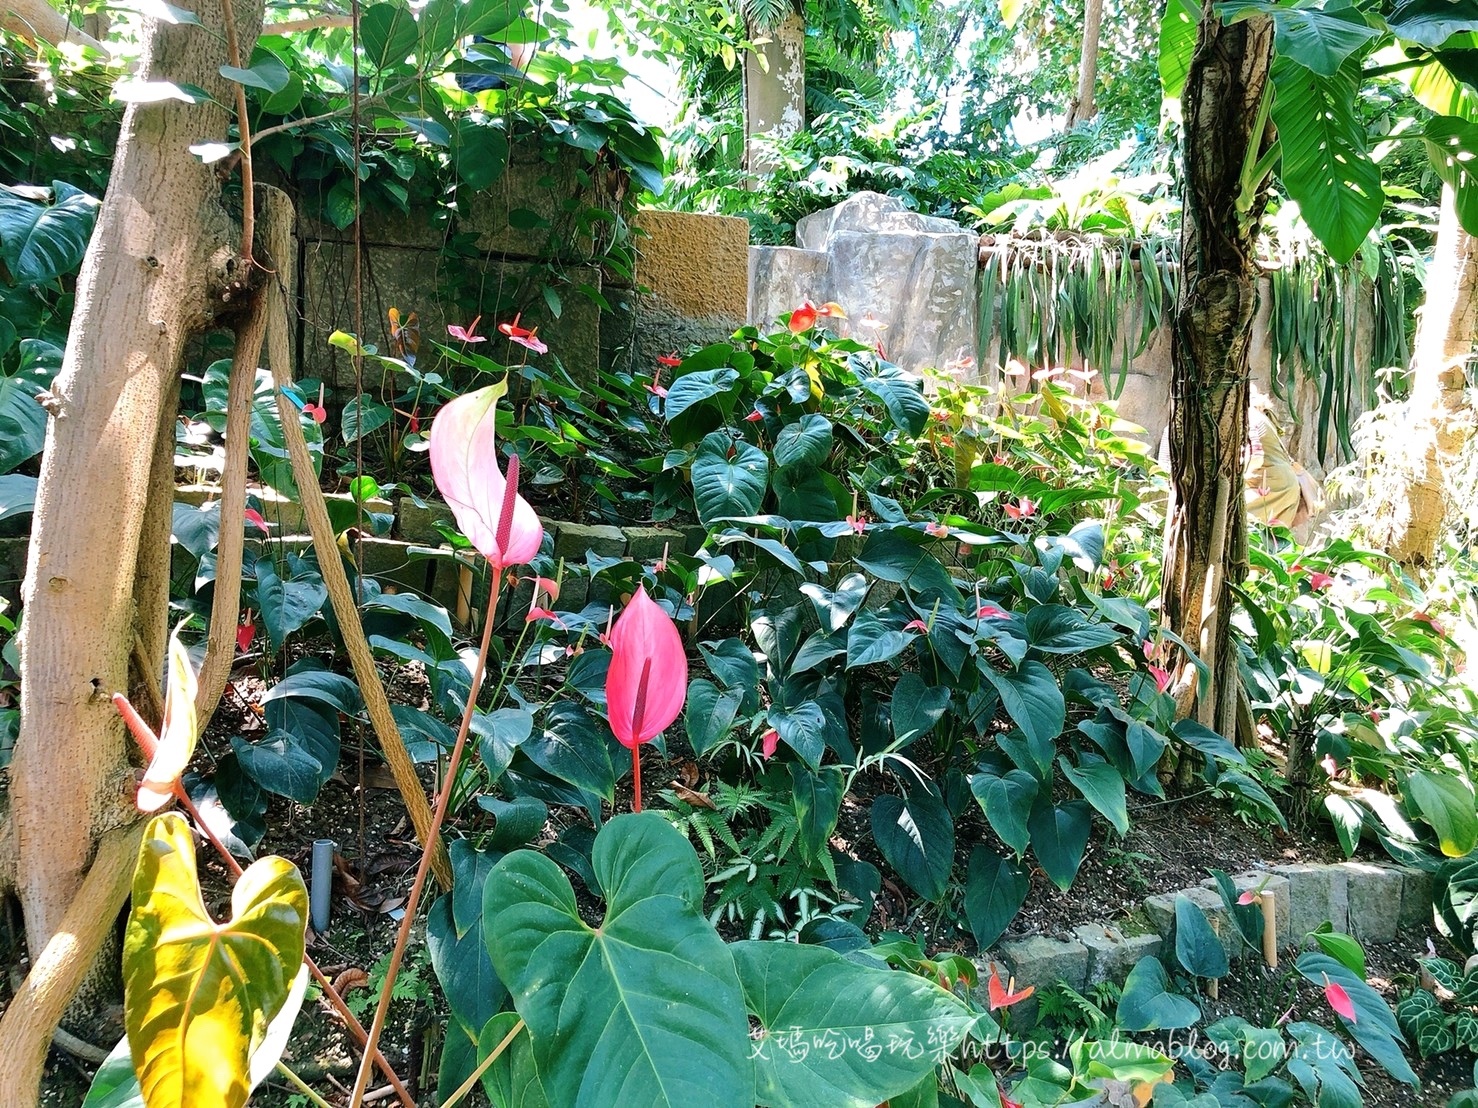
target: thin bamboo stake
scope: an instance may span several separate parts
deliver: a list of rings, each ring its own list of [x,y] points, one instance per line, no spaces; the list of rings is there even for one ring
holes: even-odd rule
[[[263,237],[276,261],[275,288],[269,290],[267,342],[279,416],[306,522],[352,667],[365,702],[367,713],[422,846],[432,844],[432,870],[442,888],[451,889],[454,875],[444,846],[432,836],[433,817],[426,794],[394,719],[337,546],[336,539],[298,417],[285,391],[292,383],[287,320],[287,287],[291,204],[286,195],[271,189],[264,198]]]
[[[1264,923],[1263,940],[1263,954],[1267,968],[1276,969],[1278,964],[1278,952],[1276,914],[1276,900],[1274,895],[1265,891],[1257,895],[1261,905]]]

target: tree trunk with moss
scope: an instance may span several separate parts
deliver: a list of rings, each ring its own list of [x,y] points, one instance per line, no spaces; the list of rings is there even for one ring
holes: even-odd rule
[[[226,135],[231,88],[219,72],[229,62],[221,33],[225,15],[219,0],[197,0],[193,7],[203,26],[146,20],[138,78],[204,88],[213,101],[190,105],[175,99],[130,105],[124,116],[112,175],[79,277],[74,316],[55,395],[36,498],[22,604],[20,728],[11,769],[11,813],[15,881],[32,954],[39,953],[61,924],[104,832],[138,818],[125,731],[108,695],[124,690],[150,715],[156,715],[166,642],[174,436],[179,382],[187,339],[205,329],[225,325],[251,299],[239,250],[239,219],[222,205],[220,177],[187,149],[196,142]],[[248,54],[262,20],[262,0],[237,0],[236,17],[241,48]]]
[[[1272,26],[1262,17],[1225,25],[1205,9],[1183,96],[1185,183],[1180,280],[1172,340],[1173,378],[1169,433],[1171,485],[1162,586],[1164,620],[1210,668],[1210,680],[1197,690],[1192,669],[1183,670],[1181,707],[1229,737],[1236,732],[1237,674],[1229,630],[1233,584],[1244,575],[1246,532],[1241,483],[1248,419],[1248,355],[1256,298],[1255,240],[1266,199],[1266,173],[1254,180],[1250,169],[1273,139],[1263,100],[1271,95]]]
[[[1466,394],[1466,375],[1478,334],[1478,241],[1459,226],[1451,188],[1444,187],[1435,256],[1427,276],[1427,293],[1415,340],[1411,368],[1411,391],[1402,414],[1388,421],[1361,513],[1365,541],[1415,569],[1434,561],[1450,503],[1446,473],[1473,427],[1473,413]]]

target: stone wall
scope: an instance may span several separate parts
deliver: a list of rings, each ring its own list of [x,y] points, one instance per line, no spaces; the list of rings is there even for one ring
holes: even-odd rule
[[[805,300],[836,300],[850,317],[836,326],[841,333],[870,343],[879,339],[888,358],[908,370],[972,365],[979,349],[994,349],[995,336],[979,336],[979,237],[952,221],[910,212],[898,198],[863,192],[801,220],[796,227],[797,247],[751,246],[749,270],[749,320],[764,327]],[[1133,357],[1117,400],[1122,417],[1143,427],[1147,440],[1158,443],[1168,421],[1171,371],[1170,330],[1162,326],[1142,353]],[[1274,403],[1291,455],[1320,476],[1332,459],[1317,456],[1318,383],[1300,376],[1293,405]],[[1268,282],[1262,281],[1250,357],[1252,379],[1271,396],[1272,357],[1269,342],[1271,303]],[[1373,313],[1365,312],[1357,322],[1356,360],[1368,366],[1373,332]],[[974,369],[973,379],[993,384],[999,379],[997,366]],[[1139,333],[1138,318],[1124,320],[1125,341]],[[1095,397],[1107,396],[1102,374],[1091,385]],[[884,326],[876,330],[867,316]]]

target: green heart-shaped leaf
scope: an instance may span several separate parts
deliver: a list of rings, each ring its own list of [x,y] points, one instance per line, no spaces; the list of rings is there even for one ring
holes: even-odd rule
[[[146,1102],[152,1107],[207,1103],[229,1108],[245,1105],[250,1091],[249,1056],[266,1036],[269,1023],[283,1006],[303,958],[308,911],[307,891],[297,869],[280,856],[260,859],[243,872],[232,893],[232,919],[217,925],[206,912],[197,879],[194,844],[186,821],[176,813],[155,817],[146,828],[133,881],[132,904],[124,941],[125,1022],[129,1044]]]
[[[570,883],[555,863],[535,852],[518,850],[500,861],[486,879],[483,931],[493,964],[529,1029],[536,1074],[550,1103],[593,1108],[640,1105],[750,1108],[757,1103],[744,1003],[731,953],[702,914],[703,872],[691,845],[658,814],[644,813],[616,817],[598,834],[592,857],[594,871],[608,899],[605,918],[597,928],[583,921]]]

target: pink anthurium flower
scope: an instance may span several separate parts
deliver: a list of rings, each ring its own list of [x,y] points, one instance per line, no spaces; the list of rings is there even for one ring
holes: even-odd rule
[[[1031,517],[1035,514],[1039,505],[1035,503],[1028,498],[1023,496],[1014,504],[1007,503],[1003,505],[1006,514],[1013,520],[1019,520]]]
[[[1154,680],[1158,692],[1163,693],[1168,689],[1172,681],[1172,674],[1167,668],[1150,664],[1147,668]]]
[[[520,326],[521,313],[519,313],[511,323],[500,323],[497,329],[511,341],[535,353],[541,354],[549,352],[547,345],[537,338],[537,328],[529,329]]]
[[[1258,891],[1249,889],[1242,892],[1239,896],[1237,900],[1238,905],[1247,906],[1260,901],[1260,895]]]
[[[1321,591],[1331,586],[1334,582],[1334,577],[1328,574],[1317,571],[1309,572],[1308,579],[1310,587],[1313,591]]]
[[[915,619],[905,624],[903,628],[904,632],[916,631],[922,634],[929,634],[929,629],[928,624],[921,619]]]
[[[855,534],[860,535],[865,533],[868,521],[866,515],[861,513],[847,516],[845,521],[852,529]]]
[[[475,317],[471,324],[465,328],[458,325],[448,325],[447,330],[450,336],[464,343],[478,343],[486,341],[486,337],[475,334],[481,318],[480,315]]]
[[[925,533],[932,537],[939,538],[947,538],[950,533],[949,527],[941,523],[932,521],[925,524]]]
[[[547,608],[535,606],[530,608],[525,622],[534,622],[540,620],[544,620],[563,630],[567,626],[555,612]]]
[[[111,699],[144,753],[150,760],[139,787],[136,802],[140,812],[153,813],[168,803],[194,751],[198,737],[198,722],[195,709],[196,675],[190,664],[188,652],[177,636],[172,636],[169,647],[169,683],[166,691],[161,733],[157,737],[122,693],[115,693]]]
[[[246,508],[244,514],[244,518],[246,522],[251,524],[259,529],[265,534],[270,534],[270,528],[263,516],[257,510],[250,508]]]
[[[835,302],[828,301],[815,310],[817,315],[821,317],[825,317],[843,319],[847,318],[846,312],[840,305]]]
[[[320,425],[326,421],[327,413],[324,404],[324,387],[321,382],[319,391],[317,403],[309,402],[303,405],[302,411]]]
[[[607,636],[612,653],[606,684],[608,719],[616,739],[633,752],[634,811],[641,811],[639,746],[653,739],[674,721],[683,709],[687,687],[687,660],[681,637],[672,619],[648,594],[643,585],[633,596]]]
[[[430,433],[430,459],[435,483],[452,510],[456,523],[472,544],[498,571],[508,566],[526,564],[537,555],[543,538],[543,528],[533,508],[517,492],[518,455],[511,457],[506,481],[499,466],[495,440],[496,401],[503,395],[504,387],[501,383],[453,399],[436,414]]]
[[[976,619],[988,619],[1009,618],[1010,613],[999,607],[993,604],[986,603],[978,606],[976,614]]]
[[[761,755],[766,760],[772,758],[777,751],[780,738],[777,729],[771,728],[764,733],[761,738]]]
[[[1324,991],[1326,1000],[1335,1012],[1352,1023],[1357,1023],[1357,1011],[1346,990],[1338,984],[1331,981],[1326,973],[1324,977]]]
[[[558,581],[548,578],[535,576],[532,580],[532,585],[535,596],[542,591],[548,598],[550,602],[557,601],[560,593],[560,587]]]
[[[750,422],[760,422],[763,418],[763,412],[756,408],[744,417],[745,421]]]
[[[243,653],[250,649],[256,635],[256,626],[251,609],[247,609],[243,614],[242,619],[237,631],[237,641],[238,649]]]

